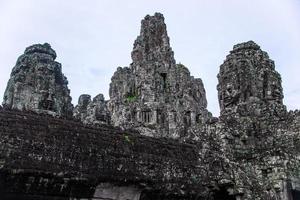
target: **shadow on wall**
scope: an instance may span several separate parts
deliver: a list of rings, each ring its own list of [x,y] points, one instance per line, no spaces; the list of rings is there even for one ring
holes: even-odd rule
[[[294,200],[296,200],[300,199],[300,191],[294,190],[292,192],[292,196]]]
[[[219,191],[215,192],[212,196],[212,200],[235,200],[237,199],[233,196],[229,195],[227,189],[225,188],[221,188]]]

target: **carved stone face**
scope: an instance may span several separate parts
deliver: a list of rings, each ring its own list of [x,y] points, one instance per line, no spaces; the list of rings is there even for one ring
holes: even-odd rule
[[[238,90],[236,89],[235,88],[233,84],[229,83],[228,82],[225,88],[225,90],[223,94],[223,103],[225,107],[229,106],[233,104],[237,101],[238,95]]]
[[[20,56],[15,67],[14,68],[4,96],[6,97],[4,103],[7,106],[13,108],[29,110],[48,113],[53,115],[66,116],[71,116],[73,107],[71,103],[71,98],[69,95],[69,90],[67,86],[67,80],[61,72],[61,65],[54,61],[56,55],[54,50],[52,50],[50,46],[46,44],[42,45],[38,44],[26,48],[24,54]]]
[[[274,103],[280,105],[272,107],[281,108],[283,96],[280,75],[275,70],[274,62],[268,57],[267,53],[262,51],[258,45],[250,41],[245,43],[237,44],[226,58],[224,62],[220,67],[220,72],[218,75],[219,82],[218,86],[219,100],[221,108],[221,113],[227,113],[235,112],[240,114],[254,113],[259,113],[258,110],[267,108]]]
[[[39,105],[38,109],[53,111],[55,111],[54,104],[54,94],[52,93],[46,92],[46,91],[42,93],[41,94],[41,98],[39,100]]]
[[[282,100],[283,95],[282,94],[282,90],[278,83],[274,81],[273,80],[270,84],[270,93],[271,93],[270,95],[272,99],[280,103]]]

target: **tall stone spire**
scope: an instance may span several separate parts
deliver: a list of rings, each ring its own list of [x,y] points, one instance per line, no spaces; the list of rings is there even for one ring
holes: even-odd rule
[[[282,103],[283,97],[280,74],[275,69],[274,61],[270,59],[267,53],[261,50],[259,46],[251,40],[247,42],[235,45],[230,53],[224,62],[220,67],[220,71],[218,75],[219,84],[217,85],[221,114],[230,114],[235,113],[243,115],[246,114],[251,114],[258,115],[266,109],[271,110],[286,110]]]
[[[167,65],[175,64],[173,52],[170,46],[169,39],[167,33],[166,24],[164,23],[164,19],[163,15],[159,13],[155,13],[155,15],[151,16],[147,15],[141,22],[141,29],[140,34],[135,41],[132,53],[132,59],[133,63],[138,64],[145,62],[161,62]]]
[[[204,86],[201,79],[190,76],[189,70],[181,64],[176,64],[173,52],[171,48],[163,15],[156,12],[154,16],[147,15],[141,22],[141,31],[134,43],[133,50],[131,54],[132,60],[130,67],[118,68],[114,74],[110,86],[110,98],[109,107],[112,117],[112,123],[116,126],[120,126],[124,128],[134,128],[138,130],[143,134],[158,137],[171,137],[176,138],[184,136],[188,131],[190,127],[201,121],[207,119],[208,113],[206,109],[207,105]]]
[[[141,22],[141,29],[140,34],[135,41],[134,44],[133,50],[131,54],[132,60],[131,69],[135,75],[135,85],[139,86],[137,92],[141,93],[143,99],[155,101],[155,99],[161,97],[165,94],[171,92],[171,85],[166,86],[167,80],[170,75],[175,75],[176,67],[176,63],[174,58],[174,54],[170,46],[169,39],[167,32],[166,26],[163,15],[159,13],[155,13],[155,15],[151,16],[147,15]],[[160,91],[163,93],[156,93]]]
[[[26,48],[24,54],[19,57],[15,66],[12,70],[10,79],[9,79],[6,90],[4,94],[4,98],[3,105],[9,108],[23,110],[29,110],[37,112],[50,114],[55,116],[68,117],[72,116],[73,105],[71,103],[70,91],[68,88],[68,82],[66,77],[62,73],[61,68],[61,64],[55,61],[56,54],[49,44],[45,43],[46,44],[36,44]]]

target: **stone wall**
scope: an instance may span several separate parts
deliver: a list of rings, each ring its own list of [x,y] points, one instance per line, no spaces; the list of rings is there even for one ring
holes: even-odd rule
[[[300,128],[299,123],[300,116],[299,112],[292,112],[286,113],[285,118],[277,118],[273,116],[266,118],[247,117],[243,118],[221,117],[218,121],[207,123],[198,130],[198,137],[188,143],[182,143],[172,139],[159,139],[143,136],[133,131],[124,131],[108,126],[102,125],[96,128],[75,121],[55,118],[51,116],[25,112],[0,109],[0,195],[8,199],[41,199],[98,198],[109,198],[117,200],[134,199],[192,199],[196,198],[217,200],[223,198],[248,200],[254,197],[258,199],[270,199],[275,198],[291,200],[298,195],[298,185],[300,176],[296,174],[299,166],[298,153]]]
[[[24,112],[0,109],[0,172],[1,176],[0,183],[1,195],[15,195],[20,194],[25,195],[47,196],[87,198],[94,195],[97,185],[108,182],[117,186],[128,187],[133,185],[140,191],[154,191],[158,194],[165,195],[169,194],[181,196],[188,196],[193,194],[202,187],[191,184],[197,176],[198,153],[196,144],[183,144],[171,139],[158,139],[142,136],[133,132],[125,132],[109,126],[102,126],[98,128],[93,128],[74,121],[54,118],[50,116]]]

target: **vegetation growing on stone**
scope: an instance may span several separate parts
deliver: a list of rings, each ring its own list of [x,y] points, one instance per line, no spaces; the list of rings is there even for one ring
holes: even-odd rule
[[[128,95],[126,98],[127,102],[131,103],[137,100],[137,96],[133,95]]]

